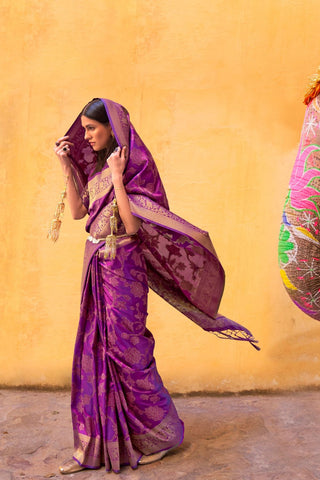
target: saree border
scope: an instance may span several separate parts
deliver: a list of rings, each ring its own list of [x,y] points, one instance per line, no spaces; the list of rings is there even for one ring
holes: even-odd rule
[[[150,222],[167,228],[178,233],[183,234],[191,238],[216,257],[217,255],[207,232],[199,229],[168,210],[160,206],[143,195],[130,195],[130,192],[128,195],[132,214]]]

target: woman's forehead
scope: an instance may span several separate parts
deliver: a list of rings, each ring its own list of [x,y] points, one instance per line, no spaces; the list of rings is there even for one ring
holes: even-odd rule
[[[83,127],[86,127],[90,125],[98,125],[100,122],[97,121],[87,117],[83,115],[81,117],[81,123]]]

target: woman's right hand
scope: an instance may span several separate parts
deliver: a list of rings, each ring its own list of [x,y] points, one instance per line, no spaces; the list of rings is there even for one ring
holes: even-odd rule
[[[69,136],[65,136],[57,139],[54,149],[55,152],[60,161],[62,167],[63,173],[66,177],[66,180],[70,177],[70,181],[66,181],[66,185],[67,189],[67,198],[70,208],[73,219],[81,219],[88,213],[86,208],[83,204],[82,200],[76,187],[72,174],[71,168],[70,149],[74,144],[69,141]]]
[[[71,167],[70,156],[69,158],[70,149],[74,144],[68,141],[69,137],[70,136],[65,136],[58,139],[55,144],[54,150],[60,161],[61,166],[65,173]]]

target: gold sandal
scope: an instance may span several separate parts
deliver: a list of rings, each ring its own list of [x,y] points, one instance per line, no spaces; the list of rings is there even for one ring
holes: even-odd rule
[[[158,461],[162,459],[172,448],[156,453],[148,455],[143,455],[140,459],[138,463],[140,465],[144,465]]]
[[[72,459],[63,463],[59,468],[60,473],[63,474],[69,474],[78,472],[85,469],[85,467],[81,466],[76,460]]]

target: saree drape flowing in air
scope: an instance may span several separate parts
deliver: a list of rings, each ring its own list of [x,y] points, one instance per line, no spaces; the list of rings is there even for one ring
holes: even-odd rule
[[[124,182],[132,213],[143,221],[137,234],[131,237],[125,236],[125,230],[119,218],[116,258],[112,260],[101,255],[108,233],[114,192],[109,168],[105,166],[102,171],[94,174],[95,154],[84,138],[79,116],[67,133],[72,144],[71,159],[74,178],[89,215],[86,228],[90,235],[85,249],[80,320],[75,349],[72,384],[72,413],[76,453],[74,458],[82,465],[97,469],[103,462],[108,470],[119,471],[121,465],[128,464],[135,468],[140,457],[176,446],[183,439],[183,425],[157,371],[153,355],[154,339],[146,327],[148,286],[201,327],[222,337],[248,341],[253,345],[256,341],[246,328],[217,313],[224,287],[224,272],[207,233],[190,224],[170,211],[164,189],[153,158],[136,132],[124,107],[109,100],[102,99],[118,145],[129,147],[129,156],[124,175]]]
[[[320,174],[320,100],[319,95],[308,105],[305,116],[298,153],[295,162],[290,181],[288,194],[285,203],[280,231],[279,250],[279,261],[281,276],[286,289],[294,303],[306,314],[320,321]]]

